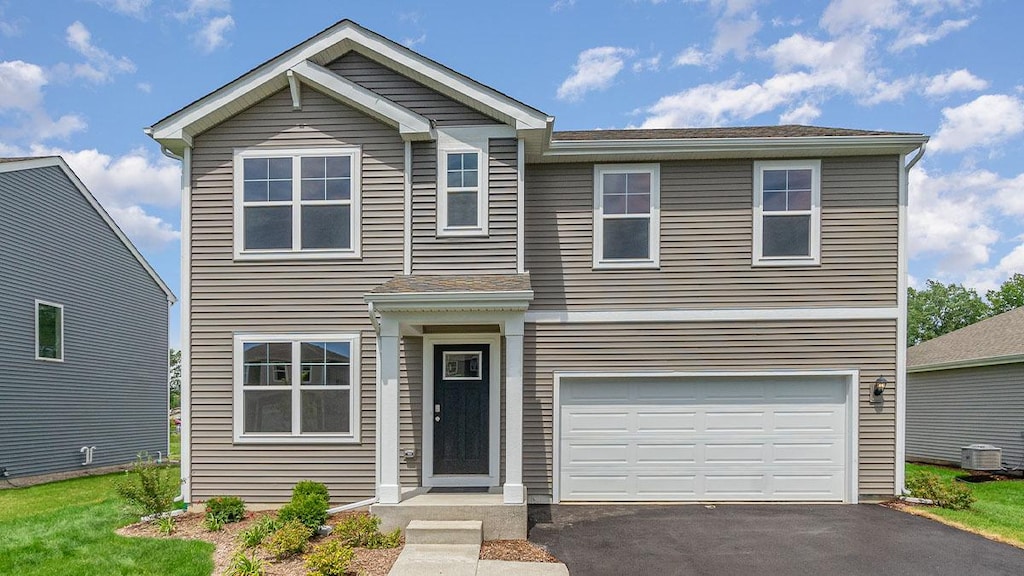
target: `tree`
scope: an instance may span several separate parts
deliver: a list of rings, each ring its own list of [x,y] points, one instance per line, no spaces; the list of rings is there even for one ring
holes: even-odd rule
[[[169,366],[170,408],[180,408],[181,386],[181,350],[170,349],[169,356]]]
[[[992,315],[999,314],[1019,307],[1024,306],[1024,274],[1016,273],[1008,279],[997,289],[988,291],[986,297],[990,304]]]
[[[925,289],[917,290],[912,287],[908,289],[908,326],[907,337],[909,346],[937,337],[974,323],[991,315],[991,307],[972,289],[966,288],[959,284],[945,284],[928,279]]]

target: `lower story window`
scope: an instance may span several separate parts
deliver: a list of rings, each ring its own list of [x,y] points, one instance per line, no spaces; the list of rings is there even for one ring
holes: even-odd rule
[[[335,441],[356,440],[358,427],[358,335],[237,335],[235,341],[235,438],[240,441]]]

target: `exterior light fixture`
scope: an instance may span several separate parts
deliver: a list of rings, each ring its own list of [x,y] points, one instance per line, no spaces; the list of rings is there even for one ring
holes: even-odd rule
[[[871,401],[877,403],[883,402],[883,394],[888,384],[888,380],[883,376],[879,376],[874,383],[871,390]]]

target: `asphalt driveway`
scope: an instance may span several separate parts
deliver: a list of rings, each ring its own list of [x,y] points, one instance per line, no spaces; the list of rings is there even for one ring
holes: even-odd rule
[[[925,519],[875,505],[721,505],[711,508],[700,505],[653,506],[565,505],[557,506],[531,506],[529,540],[543,546],[564,562],[574,576],[631,575],[689,575],[712,576],[752,575],[789,576],[827,575],[974,576],[1024,574],[1024,550],[995,542]]]

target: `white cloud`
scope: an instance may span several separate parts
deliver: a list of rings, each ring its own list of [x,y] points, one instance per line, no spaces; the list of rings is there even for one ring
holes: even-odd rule
[[[17,21],[12,21],[8,19],[4,19],[4,11],[3,6],[0,6],[0,35],[10,38],[18,36],[21,34],[21,27]]]
[[[86,58],[86,62],[73,65],[72,69],[74,76],[83,78],[94,83],[102,83],[109,82],[115,74],[135,72],[135,65],[131,60],[125,57],[118,58],[93,44],[91,33],[80,21],[76,21],[66,28],[66,43],[77,52]]]
[[[901,25],[905,18],[904,13],[899,8],[899,0],[833,0],[826,8],[821,18],[820,23],[823,28],[834,34],[874,29],[892,29]]]
[[[822,112],[820,108],[811,103],[804,103],[799,106],[789,110],[782,114],[779,119],[780,124],[808,124],[820,116]]]
[[[117,13],[141,19],[150,5],[152,0],[92,0],[97,4]]]
[[[673,66],[706,66],[710,64],[710,55],[703,52],[693,45],[676,56],[673,61]]]
[[[211,52],[219,48],[228,44],[225,35],[234,28],[235,23],[231,15],[227,15],[209,19],[196,34],[195,39],[198,46],[205,52]]]
[[[0,114],[6,121],[0,127],[0,137],[8,142],[8,147],[14,142],[30,140],[40,141],[52,138],[65,138],[71,134],[85,129],[86,125],[85,121],[76,115],[70,114],[54,119],[43,109],[43,88],[48,82],[47,72],[37,65],[18,60],[0,62]]]
[[[933,76],[925,87],[924,93],[929,96],[942,96],[961,91],[973,91],[982,90],[988,87],[989,83],[987,81],[977,77],[965,69],[961,69],[949,73]]]
[[[152,85],[147,82],[140,82],[136,84],[136,88],[141,92],[149,95],[152,91]]]
[[[231,0],[188,0],[185,11],[176,13],[175,16],[181,20],[189,20],[195,18],[202,18],[217,13],[229,12],[231,9]]]
[[[1018,245],[1003,257],[992,267],[971,270],[965,275],[963,283],[967,286],[973,288],[982,293],[998,288],[1003,282],[1014,274],[1024,271],[1024,243]]]
[[[557,90],[557,98],[562,100],[575,101],[580,99],[588,92],[608,88],[625,64],[625,59],[633,56],[636,52],[625,48],[609,46],[586,49],[578,55],[577,62],[574,66],[574,73],[564,80]]]
[[[929,30],[923,29],[901,29],[900,34],[890,47],[890,50],[897,52],[913,47],[924,46],[940,39],[953,32],[958,31],[968,26],[973,21],[970,19],[961,19],[959,20],[948,20],[944,21],[937,26]]]
[[[972,101],[957,107],[946,108],[942,109],[943,121],[929,145],[930,149],[936,151],[955,152],[983,146],[991,146],[1024,132],[1024,101],[1016,97],[998,94],[980,96]]]
[[[556,0],[550,7],[550,11],[554,12],[573,7],[575,4],[576,0]]]
[[[651,57],[638,59],[633,63],[632,68],[634,72],[657,71],[660,69],[661,57],[660,53]]]
[[[406,38],[403,42],[404,45],[409,48],[413,48],[416,46],[425,42],[428,34],[424,33],[419,36],[415,38]]]
[[[148,214],[143,208],[134,205],[122,208],[116,207],[108,209],[108,212],[125,234],[131,239],[133,243],[143,248],[159,249],[171,243],[179,240],[181,235],[180,231],[174,229],[173,225],[156,216]]]
[[[762,24],[756,12],[744,18],[725,17],[718,20],[715,26],[715,34],[712,44],[711,53],[717,57],[721,57],[731,53],[738,59],[743,59],[748,55],[750,45],[754,37],[761,28]]]
[[[0,110],[6,108],[10,109],[31,110],[39,106],[42,101],[42,87],[48,83],[45,71],[39,66],[19,60],[0,62]]]

